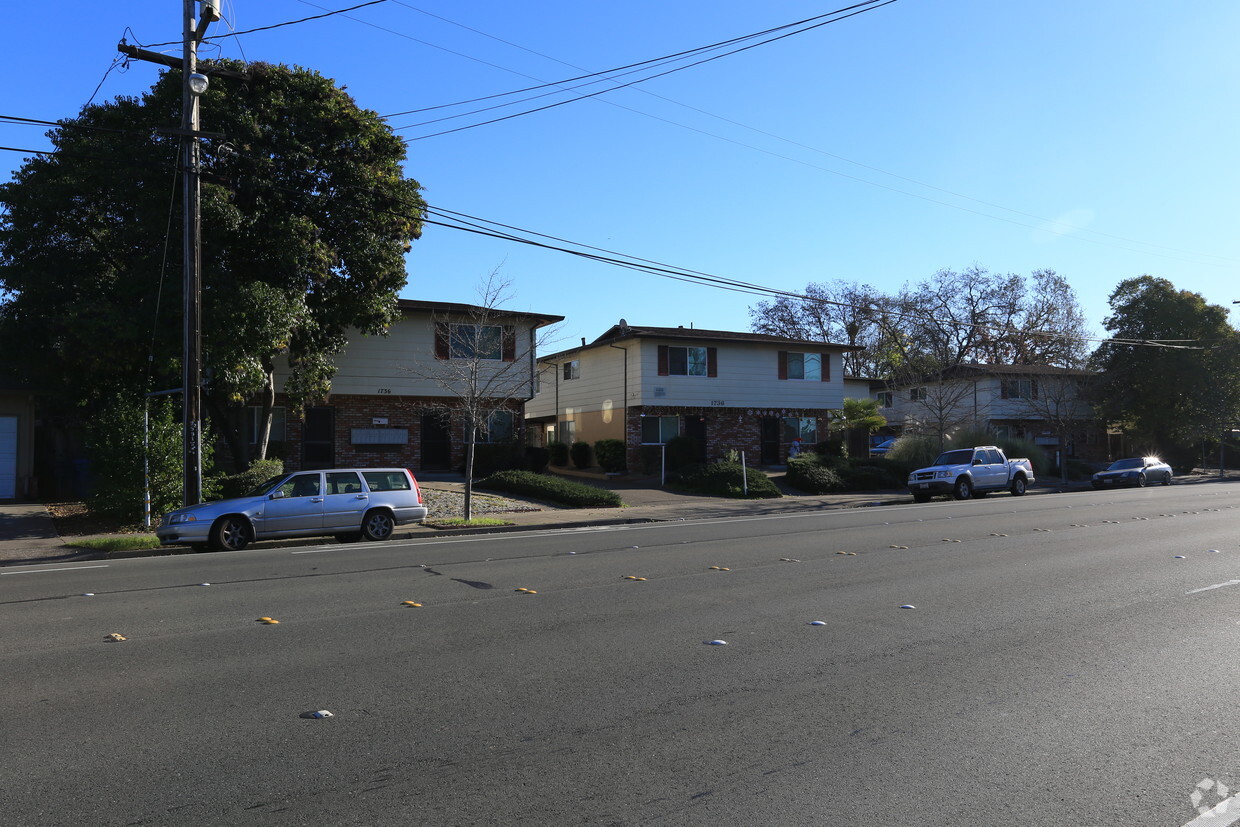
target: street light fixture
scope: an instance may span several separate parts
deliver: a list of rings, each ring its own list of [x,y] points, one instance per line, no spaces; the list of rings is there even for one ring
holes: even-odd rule
[[[193,72],[188,77],[188,86],[190,93],[196,96],[200,96],[206,92],[209,85],[209,80],[207,76],[201,73]]]

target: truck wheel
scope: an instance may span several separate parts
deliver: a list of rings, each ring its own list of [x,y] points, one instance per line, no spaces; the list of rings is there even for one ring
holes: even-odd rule
[[[953,498],[957,500],[967,500],[972,496],[973,488],[971,480],[966,477],[962,477],[957,480],[953,490]]]
[[[1013,479],[1010,486],[1010,491],[1013,496],[1021,496],[1025,494],[1027,489],[1027,484],[1026,479],[1023,475],[1019,475]]]

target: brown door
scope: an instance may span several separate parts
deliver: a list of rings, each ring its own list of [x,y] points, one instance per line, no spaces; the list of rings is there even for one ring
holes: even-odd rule
[[[334,407],[306,407],[302,436],[302,470],[309,470],[331,468],[335,466],[334,453]]]

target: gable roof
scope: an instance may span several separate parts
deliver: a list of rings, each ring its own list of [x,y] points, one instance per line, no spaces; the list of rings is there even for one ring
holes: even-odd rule
[[[766,334],[678,327],[641,327],[629,325],[623,321],[613,326],[592,342],[541,357],[539,359],[554,359],[595,347],[608,346],[617,342],[638,339],[675,339],[698,342],[736,342],[793,346],[811,349],[830,349],[840,352],[860,350],[864,348],[816,341],[811,341]]]

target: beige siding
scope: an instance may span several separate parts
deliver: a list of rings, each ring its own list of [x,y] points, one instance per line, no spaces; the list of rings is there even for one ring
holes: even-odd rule
[[[777,345],[728,343],[717,343],[718,377],[684,376],[658,376],[657,345],[686,346],[684,341],[643,340],[641,364],[641,391],[643,404],[685,407],[763,407],[837,409],[843,406],[842,354],[821,352],[830,360],[830,381],[778,380],[778,352],[784,348]]]
[[[601,422],[618,421],[623,417],[624,367],[625,354],[621,350],[604,346],[578,352],[552,362],[540,363],[540,390],[536,397],[526,405],[526,418],[548,417],[567,412],[595,412],[601,414]],[[635,378],[637,366],[636,345],[630,343],[628,356],[629,386],[631,391],[637,387]],[[574,359],[580,361],[579,379],[564,380],[562,365]]]
[[[450,378],[445,361],[434,359],[434,337],[432,320],[429,314],[408,314],[391,326],[387,336],[368,336],[352,331],[347,348],[334,358],[338,370],[332,382],[332,393],[369,396],[377,395],[433,397],[452,396],[435,377]],[[530,325],[516,324],[516,362],[494,362],[494,370],[507,372],[501,385],[520,399],[531,395],[529,350],[531,346]],[[288,374],[286,362],[277,366],[277,387],[281,387]]]

